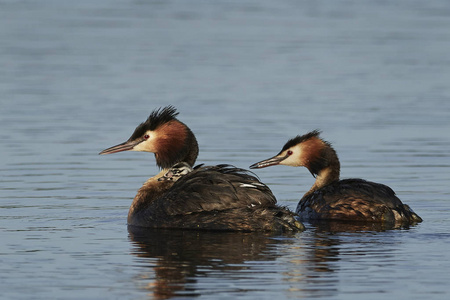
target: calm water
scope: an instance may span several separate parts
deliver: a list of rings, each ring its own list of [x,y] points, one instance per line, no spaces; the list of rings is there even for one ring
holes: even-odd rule
[[[0,233],[0,292],[3,299],[156,299],[193,297],[224,299],[318,298],[323,299],[443,299],[450,295],[450,265],[450,4],[446,1],[272,1],[27,1],[1,0],[0,5],[0,152]],[[231,163],[242,168],[277,153],[288,138],[320,127],[323,137],[333,143],[341,159],[343,177],[359,177],[387,184],[425,220],[417,226],[401,230],[382,230],[375,228],[338,228],[332,224],[318,225],[306,224],[307,231],[295,235],[271,236],[260,234],[151,231],[144,236],[128,234],[126,223],[128,207],[141,183],[158,171],[152,154],[131,152],[99,157],[98,151],[126,140],[154,108],[173,103],[180,112],[180,119],[191,127],[200,142],[199,164]],[[301,195],[310,188],[314,180],[305,168],[272,167],[256,172],[272,189],[281,203],[294,210]]]

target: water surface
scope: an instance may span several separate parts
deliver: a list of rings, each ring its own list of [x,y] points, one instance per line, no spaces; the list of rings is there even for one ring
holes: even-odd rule
[[[442,299],[449,296],[450,240],[449,193],[450,103],[450,5],[445,1],[395,1],[336,1],[332,2],[288,1],[44,1],[37,3],[30,1],[0,1],[0,105],[0,177],[0,235],[0,291],[4,299],[160,299],[193,297],[221,299],[317,298],[328,299]],[[130,152],[98,157],[100,150],[126,140],[153,109],[170,104],[177,106],[180,120],[188,124],[197,136],[200,146],[199,164],[230,163],[242,168],[275,154],[290,137],[320,128],[324,138],[333,144],[341,159],[342,177],[359,177],[387,184],[425,220],[415,227],[393,230],[374,227],[340,227],[333,224],[306,224],[306,232],[292,235],[158,231],[135,235],[127,232],[126,217],[129,205],[141,183],[158,171],[152,154]],[[315,180],[305,168],[274,167],[255,171],[272,189],[281,204],[293,209]]]

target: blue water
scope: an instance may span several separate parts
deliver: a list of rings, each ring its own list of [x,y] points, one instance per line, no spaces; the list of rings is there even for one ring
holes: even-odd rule
[[[265,299],[280,298],[357,299],[443,299],[449,296],[450,242],[450,151],[450,4],[445,1],[156,1],[24,1],[0,0],[0,209],[0,289],[1,299],[159,299],[197,297],[207,299]],[[179,117],[196,135],[200,145],[199,164],[230,163],[242,168],[277,153],[288,138],[321,128],[323,138],[331,142],[341,158],[342,177],[358,177],[387,184],[425,220],[410,229],[345,228],[307,224],[307,231],[293,235],[270,236],[262,234],[151,231],[146,238],[129,235],[126,225],[127,210],[140,184],[158,171],[151,153],[124,153],[98,157],[100,150],[126,140],[153,109],[170,104],[177,106]],[[255,171],[271,188],[281,204],[295,210],[298,200],[313,184],[313,177],[303,168],[275,167]]]

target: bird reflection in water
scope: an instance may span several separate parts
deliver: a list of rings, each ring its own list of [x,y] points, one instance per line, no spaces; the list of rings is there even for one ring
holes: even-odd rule
[[[380,263],[380,259],[387,262],[391,261],[398,256],[398,252],[403,246],[397,235],[391,232],[408,230],[409,227],[396,227],[392,225],[375,222],[363,222],[319,220],[306,223],[306,229],[301,238],[289,246],[289,251],[285,254],[288,258],[290,267],[285,274],[285,279],[289,281],[290,287],[289,291],[296,297],[315,298],[324,298],[331,299],[340,293],[342,285],[342,267],[354,264],[365,266]]]
[[[370,261],[371,257],[382,255],[387,260],[393,259],[400,242],[393,236],[389,235],[389,231],[393,229],[390,225],[379,223],[331,221],[309,222],[305,233],[279,236],[261,232],[218,232],[156,229],[147,229],[140,231],[138,227],[129,226],[129,236],[133,247],[132,254],[137,257],[140,268],[136,281],[139,288],[149,291],[153,299],[167,299],[176,296],[195,296],[218,293],[218,285],[231,294],[242,292],[240,285],[231,287],[226,284],[227,279],[235,279],[241,276],[248,278],[254,274],[254,289],[263,291],[272,288],[268,285],[256,285],[274,271],[278,263],[286,267],[280,280],[286,284],[293,295],[305,297],[334,297],[339,292],[341,260]],[[382,242],[382,254],[378,252],[381,248],[372,246]],[[223,285],[217,282],[218,277],[223,280]]]
[[[178,295],[187,295],[193,296],[200,294],[191,286],[197,284],[197,277],[207,277],[212,270],[220,272],[227,271],[237,271],[250,268],[244,262],[251,261],[273,261],[282,254],[272,250],[276,244],[294,243],[295,240],[285,233],[282,237],[274,238],[271,233],[257,232],[219,232],[180,230],[148,229],[142,230],[138,227],[129,226],[129,236],[134,247],[132,254],[146,260],[139,260],[143,267],[148,267],[152,269],[150,274],[143,272],[138,281],[149,281],[142,286],[151,292],[153,298],[160,299],[166,299]]]

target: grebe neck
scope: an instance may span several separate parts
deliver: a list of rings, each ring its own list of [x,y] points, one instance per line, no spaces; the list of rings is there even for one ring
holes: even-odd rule
[[[340,163],[336,153],[334,149],[330,147],[326,147],[326,148],[322,150],[321,156],[321,160],[324,162],[323,167],[319,170],[315,172],[311,172],[316,178],[315,182],[309,191],[304,195],[306,196],[313,193],[317,190],[334,182],[339,181],[340,177]]]
[[[188,132],[186,140],[186,145],[188,145],[188,147],[187,152],[185,157],[182,161],[187,163],[192,167],[193,167],[198,156],[199,150],[198,143],[195,136],[191,130],[186,126],[187,132]]]
[[[198,143],[193,132],[183,123],[175,120],[164,125],[159,130],[159,135],[156,144],[156,151],[149,151],[155,153],[156,162],[159,167],[163,169],[167,169],[180,162],[185,162],[192,166],[195,164],[199,151]]]

